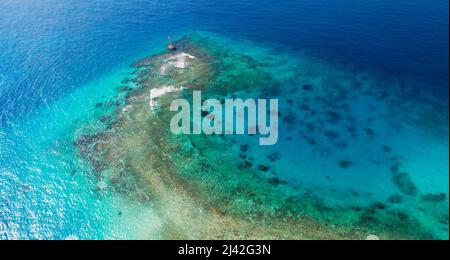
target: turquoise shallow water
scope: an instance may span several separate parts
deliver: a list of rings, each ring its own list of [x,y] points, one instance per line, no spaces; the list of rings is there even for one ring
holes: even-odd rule
[[[88,120],[92,115],[83,104],[95,102],[107,94],[108,82],[114,82],[114,78],[101,80],[101,84],[95,83],[82,87],[75,93],[46,108],[40,108],[39,117],[28,117],[22,121],[16,123],[10,131],[15,131],[14,136],[20,136],[21,143],[14,141],[14,147],[6,145],[2,158],[7,158],[9,162],[17,162],[14,168],[2,168],[3,185],[12,185],[13,189],[3,189],[2,194],[5,198],[4,202],[12,208],[3,209],[4,223],[7,233],[3,233],[4,238],[63,239],[72,235],[81,238],[105,237],[105,233],[101,231],[107,221],[108,209],[99,199],[93,188],[94,184],[89,180],[89,172],[77,158],[72,145],[72,132],[76,124]],[[93,95],[92,88],[98,89],[97,96]],[[75,102],[83,99],[83,103]]]
[[[404,86],[409,91],[415,88],[426,89],[424,97],[412,94],[393,111],[392,105],[360,94],[347,106],[358,127],[358,139],[353,139],[344,118],[327,130],[315,125],[318,132],[304,134],[305,128],[289,123],[309,116],[300,106],[305,97],[302,91],[295,93],[282,92],[283,123],[278,146],[261,150],[251,138],[238,139],[238,143],[249,144],[248,154],[271,166],[281,179],[310,191],[332,206],[365,205],[379,201],[386,202],[394,193],[401,193],[392,181],[390,156],[386,156],[386,147],[402,160],[402,165],[422,194],[445,193],[448,198],[448,111],[447,107],[448,79],[448,5],[446,1],[387,4],[382,1],[372,1],[366,5],[331,4],[327,7],[307,1],[303,4],[290,2],[282,5],[269,2],[265,8],[249,1],[243,9],[238,3],[184,3],[180,1],[158,2],[141,1],[131,4],[126,1],[111,3],[100,1],[74,1],[56,4],[47,3],[2,1],[0,24],[0,239],[46,239],[159,238],[158,230],[164,221],[152,209],[131,201],[126,197],[108,192],[99,192],[95,174],[78,154],[73,144],[74,138],[83,127],[102,115],[103,111],[95,106],[100,102],[107,102],[117,94],[117,89],[130,72],[129,66],[134,60],[162,51],[168,32],[180,37],[191,30],[205,29],[240,40],[251,40],[255,50],[241,49],[249,45],[232,42],[230,46],[254,56],[268,51],[283,62],[273,72],[285,84],[291,80],[299,84],[298,74],[315,81],[313,95],[336,84],[342,85],[348,92],[348,78],[370,71],[368,79],[362,81],[365,88],[382,85]],[[448,219],[435,219],[436,214],[442,217],[442,209],[421,208],[414,198],[403,206],[417,205],[408,212],[418,218],[429,231],[440,238],[448,238]],[[312,109],[327,117],[325,104],[313,101]],[[332,130],[340,134],[338,140],[331,141],[322,133]],[[431,111],[428,122],[417,116],[425,111]],[[276,154],[282,159],[273,162],[266,156]],[[350,162],[352,166],[344,170],[338,163]],[[328,79],[311,73],[321,69]],[[377,134],[374,138],[367,132],[368,127]],[[273,23],[267,24],[267,17],[272,17]],[[311,147],[311,138],[318,144]],[[212,14],[222,19],[211,19]],[[289,71],[295,65],[298,71]],[[310,60],[305,57],[319,57]]]
[[[9,164],[16,162],[9,168],[2,168],[2,187],[10,187],[2,189],[2,239],[122,239],[143,238],[137,231],[143,223],[153,220],[149,214],[145,214],[146,217],[138,222],[125,220],[118,217],[127,212],[135,218],[149,209],[142,209],[137,205],[130,205],[126,198],[117,197],[113,194],[100,194],[97,189],[97,184],[92,172],[84,160],[80,158],[73,142],[77,129],[91,121],[96,116],[95,109],[96,104],[112,98],[121,82],[130,72],[127,65],[121,69],[113,71],[107,75],[82,86],[57,102],[36,111],[39,116],[29,116],[15,123],[9,131],[15,131],[11,133],[5,132],[4,136],[20,136],[20,142],[13,140],[4,140],[2,148],[2,158],[7,158]]]

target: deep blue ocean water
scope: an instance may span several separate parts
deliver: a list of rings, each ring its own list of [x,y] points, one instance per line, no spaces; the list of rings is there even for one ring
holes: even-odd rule
[[[347,0],[264,1],[168,0],[162,1],[128,0],[106,1],[69,0],[65,1],[1,0],[0,6],[0,238],[65,238],[75,233],[82,238],[102,238],[110,236],[101,230],[108,221],[108,203],[85,199],[96,196],[85,188],[90,185],[86,178],[71,179],[66,177],[74,174],[81,163],[68,156],[70,148],[56,137],[65,133],[67,126],[86,119],[83,109],[89,110],[91,104],[109,95],[92,89],[99,85],[94,82],[116,82],[114,74],[137,59],[165,45],[167,35],[180,36],[189,31],[209,31],[236,38],[246,39],[281,48],[287,52],[308,50],[317,56],[357,68],[364,68],[401,79],[420,82],[446,100],[448,96],[449,42],[449,3],[445,0],[388,1],[384,0],[357,1]],[[91,100],[79,100],[75,91],[88,84],[93,92]],[[51,107],[57,100],[65,104],[77,103],[71,107]]]

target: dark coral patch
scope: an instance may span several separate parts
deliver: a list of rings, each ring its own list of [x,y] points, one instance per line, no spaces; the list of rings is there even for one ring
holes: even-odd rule
[[[275,152],[271,154],[266,157],[272,162],[274,162],[280,160],[281,158],[278,152]]]
[[[371,128],[368,128],[364,129],[365,133],[371,138],[374,138],[376,135],[374,131],[375,130],[369,129]]]
[[[394,204],[398,204],[402,203],[403,199],[401,195],[399,194],[396,194],[392,195],[389,199],[389,203]]]
[[[342,118],[340,114],[334,111],[328,111],[327,113],[326,111],[327,121],[328,123],[335,124],[339,122]]]
[[[287,182],[280,179],[276,177],[272,178],[271,178],[268,180],[269,184],[276,186],[281,185],[286,185],[287,183]]]
[[[338,162],[338,166],[343,169],[347,169],[355,165],[353,162],[346,160],[342,160]]]
[[[412,181],[408,173],[400,171],[400,165],[401,164],[397,163],[391,167],[391,171],[393,179],[394,182],[401,191],[405,194],[411,196],[416,196],[418,193],[418,189]]]
[[[249,148],[249,146],[247,145],[241,145],[240,147],[240,151],[244,153],[248,152]]]
[[[302,87],[303,90],[306,91],[311,91],[315,88],[310,84],[304,84]]]
[[[133,90],[132,88],[125,86],[121,86],[123,87],[119,87],[118,90],[120,92],[127,92]]]
[[[378,210],[382,210],[386,209],[386,207],[383,203],[379,202],[377,202],[372,205],[373,208]]]
[[[249,169],[253,167],[253,163],[252,163],[249,161],[244,161],[243,163],[239,164],[238,168],[240,169],[238,170],[244,170]]]
[[[259,165],[258,168],[260,171],[267,172],[270,170],[270,167],[265,165]]]
[[[297,118],[296,117],[293,113],[291,113],[287,114],[287,115],[283,117],[283,121],[288,124],[292,124],[296,123]]]
[[[386,145],[384,145],[383,148],[383,152],[387,153],[391,153],[392,152],[392,148],[390,146]]]
[[[335,140],[340,137],[339,133],[335,132],[337,131],[330,130],[328,130],[324,132],[324,135],[331,140]]]
[[[426,194],[421,197],[422,201],[429,202],[437,203],[438,202],[443,202],[447,199],[447,195],[444,193],[433,194],[429,193],[430,194]]]

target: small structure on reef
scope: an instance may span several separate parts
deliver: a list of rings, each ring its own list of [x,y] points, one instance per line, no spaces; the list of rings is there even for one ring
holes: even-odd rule
[[[170,51],[174,51],[176,50],[176,46],[174,45],[172,41],[172,38],[169,34],[168,39],[169,43],[168,44],[168,50]]]

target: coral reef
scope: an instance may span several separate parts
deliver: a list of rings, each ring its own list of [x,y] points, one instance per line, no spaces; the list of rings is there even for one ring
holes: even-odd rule
[[[293,183],[288,177],[277,174],[280,162],[292,161],[285,151],[276,149],[260,154],[249,144],[225,135],[216,136],[174,135],[169,131],[169,123],[174,113],[168,109],[172,100],[178,98],[191,100],[192,90],[201,90],[204,98],[214,98],[220,100],[234,96],[277,97],[285,92],[310,96],[302,99],[289,99],[286,103],[291,107],[300,106],[300,111],[285,110],[283,120],[290,127],[298,127],[297,133],[322,157],[333,153],[334,149],[343,150],[354,145],[345,138],[347,134],[357,139],[359,130],[348,104],[350,94],[338,84],[330,82],[330,89],[322,90],[315,84],[310,83],[285,90],[280,82],[289,75],[271,73],[272,67],[279,67],[282,62],[258,54],[251,56],[231,50],[210,38],[190,35],[177,42],[177,51],[155,55],[136,62],[134,76],[123,84],[135,84],[135,88],[124,86],[118,89],[118,98],[96,107],[104,112],[93,125],[76,137],[75,143],[81,156],[87,160],[94,170],[99,183],[98,190],[110,189],[156,208],[166,221],[162,237],[173,239],[364,239],[372,233],[383,239],[397,238],[406,239],[433,238],[433,234],[422,228],[416,219],[393,206],[404,201],[398,193],[386,201],[371,201],[367,204],[346,206],[332,206],[324,202],[319,193],[323,191]],[[392,180],[403,194],[415,197],[421,193],[398,162],[391,167]],[[334,160],[336,169],[356,168],[357,164],[349,160],[337,161],[344,156]],[[346,193],[355,198],[361,198],[367,193],[346,188]],[[421,197],[426,201],[441,201],[443,196],[431,194]],[[372,139],[379,136],[371,127],[362,130]],[[382,151],[390,156],[394,150],[386,144]],[[324,189],[334,194],[340,194],[340,189]],[[313,79],[316,74],[308,71],[308,76]],[[326,180],[331,183],[334,177],[327,176]],[[343,131],[333,130],[338,126],[343,127]],[[296,137],[285,138],[290,142]]]

